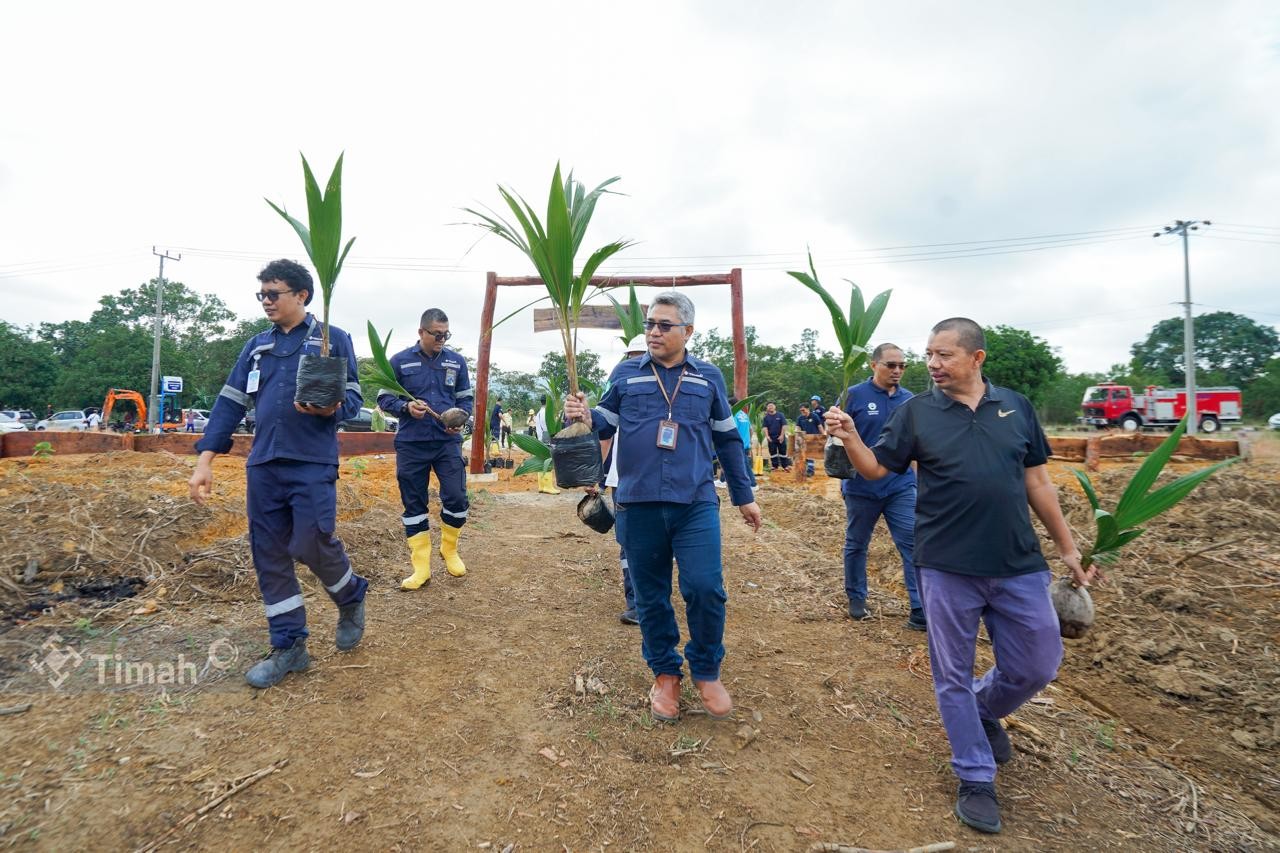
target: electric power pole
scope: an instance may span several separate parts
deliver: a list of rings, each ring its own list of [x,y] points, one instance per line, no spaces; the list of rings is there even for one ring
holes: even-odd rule
[[[1210,220],[1176,220],[1174,224],[1164,226],[1162,231],[1152,234],[1156,238],[1170,234],[1181,235],[1184,252],[1184,352],[1185,389],[1187,404],[1187,435],[1195,435],[1199,430],[1199,417],[1196,394],[1196,374],[1194,344],[1194,322],[1192,314],[1192,308],[1190,282],[1188,232],[1198,230],[1200,225],[1211,226]]]
[[[159,387],[164,275],[164,260],[181,261],[181,255],[172,256],[167,253],[158,253],[153,245],[153,255],[159,256],[159,276],[157,280],[154,325],[153,356],[150,389],[150,407],[148,415],[148,427],[153,430],[161,421]]]

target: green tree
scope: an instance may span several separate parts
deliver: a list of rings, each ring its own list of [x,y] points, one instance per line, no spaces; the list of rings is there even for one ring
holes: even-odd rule
[[[1219,373],[1218,380],[1241,386],[1259,376],[1268,362],[1280,354],[1280,337],[1274,328],[1260,324],[1245,316],[1225,311],[1220,311],[1196,316],[1194,323],[1197,374],[1204,371],[1208,380],[1199,382],[1205,385],[1214,380],[1210,373]],[[1183,318],[1170,318],[1156,323],[1145,340],[1134,344],[1132,350],[1134,370],[1166,375],[1172,385],[1185,382]]]
[[[57,366],[53,347],[46,341],[36,338],[30,330],[21,329],[0,320],[0,405],[17,408],[28,408],[43,416],[46,404],[53,402],[51,396],[57,377]]]
[[[1057,376],[1044,387],[1039,407],[1041,420],[1046,424],[1063,424],[1074,423],[1081,414],[1081,406],[1085,391],[1088,387],[1099,384],[1103,379],[1097,374],[1069,374],[1064,372]]]
[[[808,403],[811,395],[817,393],[828,406],[841,391],[842,364],[839,355],[817,348],[817,331],[810,329],[803,330],[798,342],[787,348],[760,344],[755,326],[747,326],[744,331],[747,354],[748,389],[751,394],[763,393],[767,395],[789,419],[794,420],[800,405]],[[727,385],[731,385],[734,366],[732,337],[721,335],[716,328],[697,332],[690,349],[696,357],[712,362],[723,372]]]
[[[577,379],[596,385],[602,385],[608,374],[601,366],[599,354],[591,351],[580,351],[575,354]],[[545,353],[539,368],[538,375],[545,377],[555,377],[559,379],[562,387],[569,388],[568,371],[564,353],[557,351]]]
[[[1280,411],[1280,358],[1273,358],[1265,366],[1261,375],[1249,383],[1244,392],[1244,411],[1249,417],[1266,418]]]
[[[1039,406],[1047,387],[1058,376],[1061,369],[1061,361],[1046,342],[1026,331],[1002,325],[984,329],[987,345],[987,355],[983,370],[984,376],[995,384],[1012,389],[1026,396],[1034,405]]]

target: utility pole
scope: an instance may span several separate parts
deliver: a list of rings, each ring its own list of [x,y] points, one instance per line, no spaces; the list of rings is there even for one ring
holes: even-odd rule
[[[1199,430],[1199,416],[1196,395],[1196,373],[1194,343],[1194,322],[1192,314],[1192,308],[1190,282],[1188,232],[1198,230],[1200,225],[1211,226],[1211,221],[1176,220],[1174,224],[1164,226],[1162,231],[1152,234],[1156,238],[1170,234],[1181,235],[1184,252],[1184,351],[1185,390],[1187,403],[1187,435],[1195,435]]]
[[[150,407],[148,415],[148,426],[152,431],[161,421],[159,386],[163,298],[164,276],[164,260],[181,261],[181,255],[172,256],[167,253],[158,253],[153,245],[153,255],[159,256],[159,275],[157,280],[154,325],[153,356],[150,389]]]

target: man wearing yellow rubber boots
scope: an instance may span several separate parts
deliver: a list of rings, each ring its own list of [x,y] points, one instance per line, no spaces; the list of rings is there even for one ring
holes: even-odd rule
[[[461,451],[461,427],[447,429],[437,415],[455,407],[473,413],[473,392],[464,358],[444,345],[451,336],[448,318],[442,310],[430,307],[421,317],[418,343],[394,355],[390,360],[395,377],[403,388],[415,396],[411,401],[385,389],[379,389],[378,407],[399,417],[400,425],[395,440],[398,482],[404,509],[402,520],[411,554],[413,573],[400,583],[403,590],[417,590],[430,580],[431,543],[428,514],[428,480],[433,469],[439,482],[441,505],[441,551],[449,575],[461,578],[467,571],[457,551],[458,536],[468,514],[465,468]]]

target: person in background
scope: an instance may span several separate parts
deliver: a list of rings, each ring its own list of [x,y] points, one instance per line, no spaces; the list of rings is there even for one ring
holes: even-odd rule
[[[786,416],[777,411],[776,404],[771,401],[766,404],[766,411],[762,419],[762,423],[766,433],[772,469],[789,468],[790,464],[786,439]]]
[[[501,396],[495,396],[494,400],[495,402],[490,414],[489,425],[490,434],[494,442],[498,443],[499,447],[503,446],[502,439],[502,417],[504,413]]]
[[[193,409],[187,408],[185,415],[185,432],[190,433],[196,433],[195,424],[195,413]]]
[[[526,421],[526,430],[525,434],[531,437],[537,437],[537,421],[536,414],[534,409],[529,409]]]
[[[797,428],[804,434],[811,435],[817,435],[822,434],[823,430],[822,421],[820,417],[812,412],[809,407],[805,405],[801,405],[799,409],[799,416],[796,421]]]
[[[821,396],[815,394],[810,397],[810,405],[809,407],[812,415],[820,419],[823,418],[826,410],[822,405],[822,400]]]

